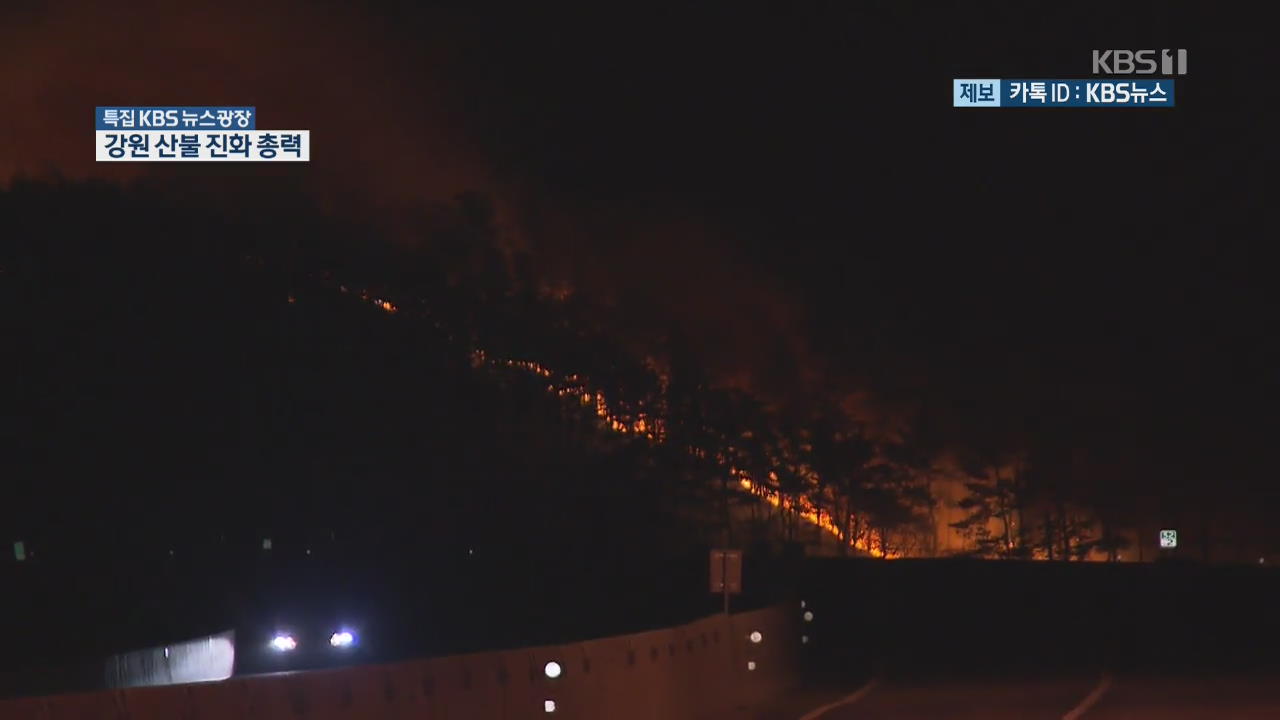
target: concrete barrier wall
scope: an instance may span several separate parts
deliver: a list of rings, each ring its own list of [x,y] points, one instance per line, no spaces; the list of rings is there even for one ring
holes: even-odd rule
[[[538,717],[586,720],[691,720],[774,697],[797,681],[800,638],[799,611],[786,606],[728,616],[715,616],[673,628],[557,646],[549,646],[329,670],[236,678],[215,682],[124,689],[72,695],[0,701],[0,720],[102,720],[361,720],[367,718],[417,720],[533,720]],[[560,675],[551,679],[545,671],[548,662],[558,663]],[[761,643],[750,642],[753,630],[762,634]]]

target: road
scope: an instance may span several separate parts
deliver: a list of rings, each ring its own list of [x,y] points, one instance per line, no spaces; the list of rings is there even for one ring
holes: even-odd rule
[[[1104,676],[1006,680],[994,679],[919,682],[884,680],[871,682],[845,698],[812,710],[800,720],[1243,720],[1280,719],[1280,672],[1227,675]]]

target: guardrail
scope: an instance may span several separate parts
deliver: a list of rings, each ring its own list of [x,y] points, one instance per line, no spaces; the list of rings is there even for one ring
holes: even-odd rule
[[[794,608],[786,606],[730,615],[719,615],[671,628],[568,644],[307,672],[241,677],[218,682],[131,688],[0,702],[0,719],[57,720],[101,717],[108,720],[218,720],[265,719],[339,720],[377,718],[512,720],[539,718],[574,718],[580,720],[689,720],[771,698],[797,683],[801,633]]]

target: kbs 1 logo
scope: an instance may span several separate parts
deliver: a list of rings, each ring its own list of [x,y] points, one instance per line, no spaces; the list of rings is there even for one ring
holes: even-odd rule
[[[1094,75],[1117,75],[1148,74],[1175,75],[1185,75],[1187,71],[1187,49],[1139,50],[1092,50],[1092,66]]]

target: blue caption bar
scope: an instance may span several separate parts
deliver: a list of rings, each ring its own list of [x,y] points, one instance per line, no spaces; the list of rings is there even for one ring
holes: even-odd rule
[[[1089,80],[1049,80],[953,79],[953,107],[1173,107],[1175,103],[1174,78],[1138,80],[1097,79]]]
[[[256,108],[251,106],[97,106],[95,110],[95,131],[127,129],[152,130],[256,130]]]

